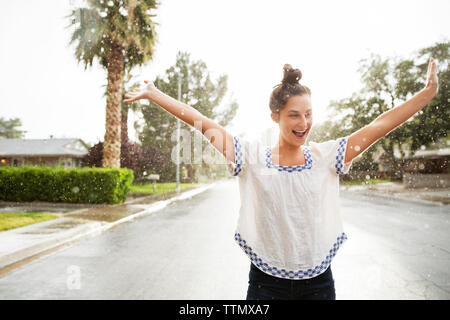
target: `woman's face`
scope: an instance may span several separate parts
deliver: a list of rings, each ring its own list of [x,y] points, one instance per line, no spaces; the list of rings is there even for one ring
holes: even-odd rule
[[[312,115],[312,110],[311,97],[306,94],[302,95],[296,95],[289,98],[284,108],[278,114],[272,113],[271,116],[274,121],[279,124],[281,137],[285,142],[295,146],[300,146],[304,144],[311,129],[313,120]]]

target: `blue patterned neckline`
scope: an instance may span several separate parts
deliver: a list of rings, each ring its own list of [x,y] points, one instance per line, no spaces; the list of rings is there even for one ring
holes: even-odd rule
[[[305,164],[301,165],[288,166],[278,165],[274,164],[272,160],[272,154],[270,146],[266,147],[266,167],[270,168],[274,168],[278,170],[279,171],[285,171],[289,172],[298,171],[302,171],[306,169],[311,169],[313,161],[309,152],[309,148],[305,146],[302,145],[301,148],[303,151],[305,159]]]

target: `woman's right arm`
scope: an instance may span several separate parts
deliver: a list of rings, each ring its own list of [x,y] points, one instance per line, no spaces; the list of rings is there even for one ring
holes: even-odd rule
[[[170,113],[184,122],[202,132],[202,133],[218,151],[222,153],[228,161],[235,162],[235,157],[233,136],[226,131],[223,127],[203,115],[194,108],[167,95],[155,87],[153,83],[148,81],[144,81],[147,86],[141,90],[137,89],[124,95],[128,99],[122,100],[125,102],[131,102],[143,99],[147,99],[155,103]]]

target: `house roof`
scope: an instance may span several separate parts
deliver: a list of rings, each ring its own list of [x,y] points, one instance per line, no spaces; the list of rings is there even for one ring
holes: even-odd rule
[[[414,153],[413,158],[438,158],[448,156],[450,156],[450,148],[442,148],[444,149],[432,150],[418,150]]]
[[[59,156],[66,155],[79,157],[88,154],[88,146],[80,139],[73,138],[71,139],[0,139],[0,156]]]

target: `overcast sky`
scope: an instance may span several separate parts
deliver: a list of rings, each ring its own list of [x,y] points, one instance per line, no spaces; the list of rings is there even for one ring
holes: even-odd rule
[[[288,63],[302,70],[303,76],[301,82],[312,89],[313,113],[315,123],[325,120],[324,110],[330,101],[347,97],[361,88],[358,71],[358,61],[374,53],[387,57],[397,56],[407,57],[422,48],[450,38],[450,0],[305,1],[195,0],[160,0],[161,4],[157,11],[158,39],[153,60],[133,72],[138,80],[153,79],[174,63],[177,51],[189,51],[193,60],[202,59],[215,76],[225,73],[229,76],[229,95],[236,99],[240,107],[230,131],[235,134],[245,133],[249,138],[255,137],[266,128],[274,127],[269,112],[268,102],[272,87],[281,81],[283,64]],[[83,1],[69,0],[0,0],[0,118],[20,117],[27,138],[70,137],[81,138],[90,144],[103,140],[105,121],[105,98],[103,94],[106,83],[106,72],[97,64],[86,70],[74,58],[74,46],[69,46],[70,31],[64,28],[70,23],[67,17],[71,8]],[[130,116],[130,124],[139,116]],[[136,140],[132,129],[129,137]],[[230,101],[228,96],[223,103]]]

